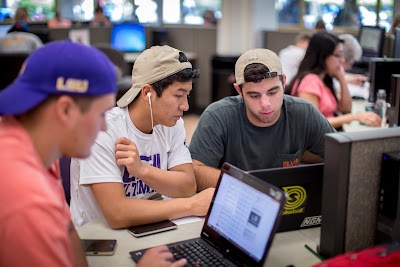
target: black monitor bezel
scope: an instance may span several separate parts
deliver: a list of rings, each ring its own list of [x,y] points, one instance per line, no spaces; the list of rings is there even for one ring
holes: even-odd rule
[[[382,57],[383,55],[384,42],[385,34],[385,29],[378,26],[372,26],[362,25],[359,30],[359,37],[358,39],[360,44],[362,48],[362,56],[363,58]],[[374,51],[362,46],[362,44],[361,40],[366,29],[370,29],[379,31],[380,33],[379,38],[378,51]]]

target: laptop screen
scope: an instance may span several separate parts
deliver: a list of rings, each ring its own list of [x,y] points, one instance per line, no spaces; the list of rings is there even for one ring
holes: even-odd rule
[[[120,51],[127,52],[142,52],[146,47],[146,34],[144,26],[136,23],[123,23],[119,24],[114,24],[112,28],[111,36],[111,40],[110,42],[112,47]]]
[[[208,219],[207,225],[226,239],[234,244],[251,257],[257,261],[261,260],[264,254],[273,228],[277,219],[280,209],[280,203],[269,195],[258,190],[234,178],[227,173],[223,173]]]

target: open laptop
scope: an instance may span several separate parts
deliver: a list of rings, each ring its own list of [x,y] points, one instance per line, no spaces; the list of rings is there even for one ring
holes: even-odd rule
[[[265,169],[248,171],[253,175],[282,189],[288,195],[279,227],[278,232],[297,230],[312,227],[320,226],[322,219],[321,215],[322,189],[324,164],[322,162],[317,164],[310,164],[288,167]]]
[[[279,220],[286,198],[282,190],[259,179],[227,163],[224,163],[216,190],[203,226],[200,237],[170,244],[168,246],[176,259],[184,257],[188,260],[188,266],[234,266],[263,266],[265,260],[278,226]],[[215,259],[198,255],[192,259],[188,258],[190,253],[214,253]],[[146,249],[130,252],[133,259],[137,262]]]

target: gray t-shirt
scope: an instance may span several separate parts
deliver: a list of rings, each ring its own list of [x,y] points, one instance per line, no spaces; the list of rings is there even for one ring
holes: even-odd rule
[[[294,97],[284,95],[283,103],[280,117],[276,123],[268,127],[256,127],[248,120],[243,99],[239,96],[227,97],[210,105],[203,113],[191,140],[189,148],[193,159],[200,161],[209,166],[220,168],[224,162],[228,162],[244,170],[249,170],[297,165],[301,157],[306,150],[323,157],[324,151],[324,134],[336,131],[326,119],[310,102]]]
[[[30,53],[34,51],[43,45],[42,41],[34,34],[26,32],[13,32],[9,33],[0,38],[0,53]]]

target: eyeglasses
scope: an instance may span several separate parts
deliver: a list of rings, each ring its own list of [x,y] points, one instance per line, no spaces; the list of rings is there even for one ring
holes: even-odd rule
[[[332,54],[332,56],[335,56],[337,58],[344,58],[344,53],[342,52],[338,52],[340,53]]]

